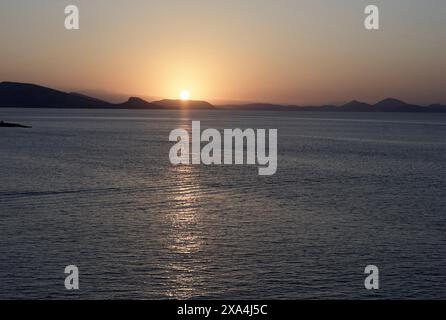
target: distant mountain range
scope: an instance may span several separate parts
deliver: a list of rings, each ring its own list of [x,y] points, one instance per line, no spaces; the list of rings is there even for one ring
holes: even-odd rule
[[[0,107],[42,108],[104,108],[111,109],[178,109],[182,108],[197,109],[214,109],[215,107],[208,102],[202,101],[162,100],[160,101],[148,102],[140,98],[134,97],[129,98],[126,102],[117,104],[112,103],[92,97],[77,93],[68,93],[37,85],[11,82],[2,82],[0,85]]]
[[[332,105],[318,106],[307,106],[264,104],[260,103],[256,104],[229,105],[215,106],[205,101],[200,101],[164,100],[149,102],[137,97],[131,97],[125,102],[116,104],[78,93],[69,93],[33,84],[18,83],[12,82],[2,82],[0,85],[0,107],[41,108],[93,108],[116,109],[198,109],[206,110],[215,109],[261,110],[328,111],[355,112],[446,112],[446,105],[441,105],[437,104],[426,106],[415,105],[406,103],[397,99],[389,98],[372,105],[354,100],[346,104],[339,106]]]
[[[433,113],[446,112],[446,105],[432,104],[434,105],[424,106],[409,104],[399,100],[391,98],[389,98],[374,104],[370,104],[354,100],[348,103],[338,106],[334,105],[312,106],[283,105],[269,104],[264,104],[260,103],[256,104],[230,105],[221,106],[218,108],[228,109],[251,110],[265,110],[308,111],[319,111],[342,112],[429,112]]]

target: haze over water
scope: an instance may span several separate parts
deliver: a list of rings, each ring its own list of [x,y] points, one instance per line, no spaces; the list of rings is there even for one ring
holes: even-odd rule
[[[63,298],[68,297],[97,298],[288,298],[446,298],[446,217],[444,213],[446,182],[446,116],[442,114],[389,114],[221,111],[38,110],[0,109],[0,119],[31,125],[34,129],[3,129],[0,135],[0,298]],[[275,128],[279,129],[277,174],[271,177],[258,176],[256,166],[172,166],[169,161],[169,132],[176,127],[190,130],[191,120],[200,120],[203,128]],[[364,266],[374,264],[381,268],[381,290],[372,293],[364,290]],[[79,266],[81,290],[76,294],[64,289],[64,267],[70,264]]]

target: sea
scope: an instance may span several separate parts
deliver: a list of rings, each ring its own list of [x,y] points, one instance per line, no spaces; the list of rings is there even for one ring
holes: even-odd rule
[[[0,120],[28,125],[33,128],[0,128],[0,299],[357,299],[446,299],[446,114],[306,112],[292,111],[180,110],[2,109]],[[201,129],[278,129],[277,173],[271,176],[260,176],[256,165],[171,165],[169,133],[178,128],[190,130],[192,121],[201,121]],[[65,268],[72,265],[79,269],[79,290],[67,290]],[[365,267],[377,266],[379,290],[367,290]]]

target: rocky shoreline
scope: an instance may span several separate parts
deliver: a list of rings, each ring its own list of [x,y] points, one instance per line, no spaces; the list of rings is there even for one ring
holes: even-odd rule
[[[27,126],[19,124],[12,123],[8,123],[3,121],[0,121],[0,127],[15,128],[32,128],[31,126]]]

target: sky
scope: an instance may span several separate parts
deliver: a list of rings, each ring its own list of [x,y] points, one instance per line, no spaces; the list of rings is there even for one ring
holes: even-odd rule
[[[192,99],[207,100],[211,102],[264,102],[307,105],[343,103],[354,99],[372,103],[388,97],[393,97],[419,104],[446,103],[446,1],[442,0],[304,0],[47,0],[6,0],[0,2],[0,81],[12,81],[36,83],[67,91],[92,92],[113,100],[126,96],[138,96],[150,98],[177,98],[182,90],[188,90]],[[374,3],[380,10],[380,31],[369,31],[364,28],[364,7]],[[80,30],[69,31],[64,28],[64,7],[70,4],[78,5],[80,12]]]

